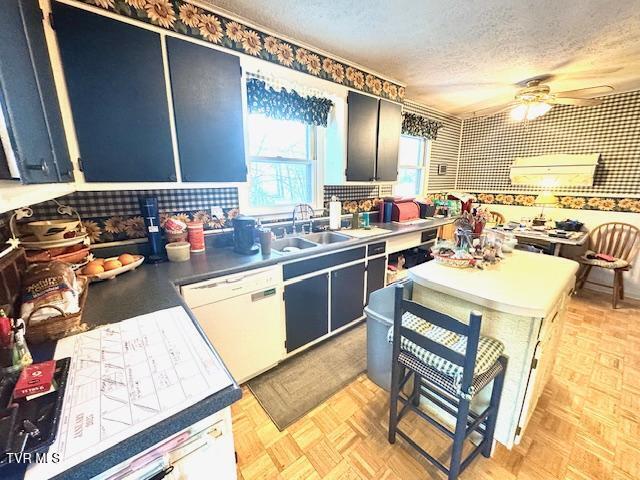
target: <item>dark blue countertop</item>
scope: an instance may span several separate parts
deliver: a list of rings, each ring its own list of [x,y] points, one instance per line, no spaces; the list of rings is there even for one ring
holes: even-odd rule
[[[183,306],[191,317],[204,339],[208,342],[197,321],[183,300],[179,292],[180,286],[216,277],[268,266],[292,260],[371,243],[401,234],[434,229],[454,221],[448,217],[414,225],[384,224],[372,224],[387,230],[382,234],[325,245],[285,255],[275,254],[265,258],[260,253],[253,255],[242,255],[235,253],[229,248],[212,248],[213,239],[211,235],[207,236],[207,252],[192,254],[190,261],[178,263],[165,262],[156,264],[144,264],[134,271],[117,277],[113,280],[91,284],[83,317],[89,328],[115,323],[133,317],[176,306]],[[83,479],[90,478],[133,457],[170,436],[230,405],[241,398],[241,389],[236,383],[218,392],[139,433],[134,435],[99,454],[67,470],[54,478],[59,479]],[[55,349],[54,342],[33,348],[34,357],[38,362],[51,358]],[[24,464],[0,469],[0,477],[21,479],[24,474]],[[97,251],[97,256],[106,256],[101,251]]]

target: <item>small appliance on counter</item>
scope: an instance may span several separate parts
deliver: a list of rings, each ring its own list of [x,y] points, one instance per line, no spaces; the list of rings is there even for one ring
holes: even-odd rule
[[[155,197],[141,197],[139,201],[145,226],[145,230],[148,238],[150,254],[147,258],[147,262],[152,263],[158,263],[166,260],[163,251],[163,247],[162,236],[160,230],[160,222],[158,206],[158,199]]]
[[[431,203],[428,203],[420,201],[416,201],[417,206],[418,204],[419,210],[419,215],[421,219],[429,218],[434,216],[436,209],[435,205]]]
[[[420,218],[420,209],[417,203],[412,199],[396,199],[392,205],[392,221],[397,222],[406,222]]]
[[[234,252],[245,255],[251,255],[258,252],[259,248],[255,241],[256,220],[254,218],[241,215],[233,219],[233,232]]]

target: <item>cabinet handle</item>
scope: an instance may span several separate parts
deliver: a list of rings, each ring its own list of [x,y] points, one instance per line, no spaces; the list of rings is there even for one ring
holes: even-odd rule
[[[36,171],[40,171],[47,175],[49,171],[49,167],[47,164],[44,159],[40,159],[40,163],[38,164],[26,164],[26,168],[29,170]]]

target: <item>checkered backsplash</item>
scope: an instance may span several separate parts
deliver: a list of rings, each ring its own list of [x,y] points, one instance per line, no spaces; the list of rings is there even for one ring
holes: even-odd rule
[[[371,198],[377,198],[392,195],[392,185],[387,184],[383,185],[324,185],[324,204],[330,201],[333,195],[337,196],[341,202]]]
[[[431,142],[431,150],[429,162],[429,171],[426,188],[427,192],[435,192],[445,190],[453,190],[455,185],[459,146],[462,121],[454,116],[433,110],[429,108],[406,99],[402,110],[412,113],[423,115],[431,119],[442,122],[443,126],[438,130],[437,139]],[[438,175],[438,166],[443,164],[447,166],[446,174],[442,175]]]
[[[203,210],[208,211],[211,206],[218,206],[224,208],[239,208],[238,190],[234,187],[226,188],[179,189],[157,190],[90,191],[76,192],[56,199],[60,203],[75,208],[83,218],[140,215],[139,196],[154,196],[158,198],[160,212],[177,212]],[[58,218],[57,205],[53,202],[44,202],[33,206],[34,216],[38,218]]]
[[[464,120],[457,189],[476,192],[518,192],[523,190],[523,186],[512,186],[509,177],[510,167],[516,157],[559,153],[574,154],[597,153],[603,155],[596,170],[593,187],[562,188],[563,191],[587,194],[612,194],[633,195],[640,194],[640,90],[604,97],[604,103],[595,107],[556,106],[548,113],[532,122],[520,123],[511,121],[507,113],[484,119]],[[527,186],[526,190],[535,190],[540,188]]]

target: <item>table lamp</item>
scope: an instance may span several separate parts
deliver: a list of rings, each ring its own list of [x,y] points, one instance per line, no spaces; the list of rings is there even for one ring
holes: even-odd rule
[[[558,198],[550,192],[543,192],[537,196],[534,203],[537,205],[543,206],[539,216],[533,221],[534,225],[543,225],[547,222],[544,216],[544,210],[545,206],[554,206],[558,204]]]

